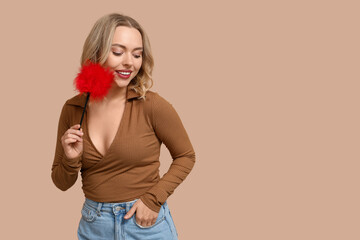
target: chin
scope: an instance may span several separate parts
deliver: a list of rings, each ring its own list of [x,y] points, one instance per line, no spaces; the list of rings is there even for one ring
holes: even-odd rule
[[[118,79],[116,77],[115,81],[115,85],[117,85],[117,86],[122,88],[123,87],[127,87],[128,85],[131,81],[132,80],[126,79],[128,80]]]

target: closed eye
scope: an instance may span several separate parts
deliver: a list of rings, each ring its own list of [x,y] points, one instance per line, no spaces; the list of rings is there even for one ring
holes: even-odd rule
[[[120,53],[114,52],[112,53],[116,56],[120,56],[124,53]],[[139,58],[142,56],[140,55],[134,55],[135,58]]]
[[[123,54],[121,53],[114,52],[112,53],[116,56],[119,56]]]

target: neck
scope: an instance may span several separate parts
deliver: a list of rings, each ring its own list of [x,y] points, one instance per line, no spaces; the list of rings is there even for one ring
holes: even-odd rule
[[[117,102],[122,101],[126,99],[126,95],[127,87],[119,87],[116,83],[112,85],[107,94],[105,98],[107,102]]]
[[[101,101],[97,101],[91,104],[91,102],[89,102],[89,105],[93,105],[94,104],[98,105],[98,104],[106,106],[109,105],[117,104],[122,103],[126,100],[126,95],[127,87],[120,87],[115,83],[114,85],[113,83],[107,94]]]

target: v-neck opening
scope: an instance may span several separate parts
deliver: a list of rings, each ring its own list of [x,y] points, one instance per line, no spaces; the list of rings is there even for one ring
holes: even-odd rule
[[[106,151],[104,155],[101,153],[100,152],[95,145],[92,140],[89,133],[88,120],[88,112],[86,109],[86,117],[85,121],[86,125],[86,131],[87,137],[90,143],[95,150],[101,157],[101,159],[103,159],[108,155],[112,148],[112,147],[118,136],[121,128],[122,127],[122,123],[124,120],[124,119],[125,116],[128,103],[127,105],[127,100],[125,100],[125,104],[122,116],[120,120],[120,122],[117,130],[113,140],[112,141],[109,147]]]

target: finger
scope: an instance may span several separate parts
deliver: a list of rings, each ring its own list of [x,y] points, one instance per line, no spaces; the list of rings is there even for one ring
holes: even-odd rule
[[[135,203],[132,207],[127,213],[124,217],[126,219],[131,218],[134,213],[135,213],[137,205],[136,207]]]
[[[156,220],[157,219],[153,220],[155,219],[146,218],[142,219],[138,218],[136,220],[141,226],[145,226],[147,227],[152,225],[155,224]]]
[[[79,130],[75,129],[71,129],[71,128],[67,130],[66,133],[70,133],[75,134],[79,136],[83,136],[84,132],[83,134],[82,128]]]
[[[147,224],[144,226],[152,226],[154,224],[152,220],[148,220],[145,224]]]
[[[84,140],[80,137],[74,134],[70,133],[68,133],[67,136],[67,138],[71,138],[75,139],[79,141],[83,141]]]
[[[77,143],[78,142],[82,143],[83,141],[84,140],[80,140],[72,138],[66,138],[64,141],[65,145],[68,145],[72,143]]]
[[[155,218],[151,223],[151,225],[154,225],[155,224],[157,219]]]
[[[80,141],[78,142],[83,142],[82,138],[81,140],[80,140],[72,138],[66,138],[63,140],[62,141],[67,145],[71,143],[74,143]]]
[[[73,143],[77,141],[76,139],[69,138],[64,140],[65,144]]]
[[[71,125],[70,129],[79,129],[80,128],[80,124],[76,124],[72,126]]]
[[[151,226],[154,225],[156,223],[157,217],[153,217],[155,218],[150,219],[148,222],[149,225],[147,226]]]
[[[140,225],[146,227],[147,226],[146,222],[141,220],[142,219],[136,219],[136,220],[139,224]]]

